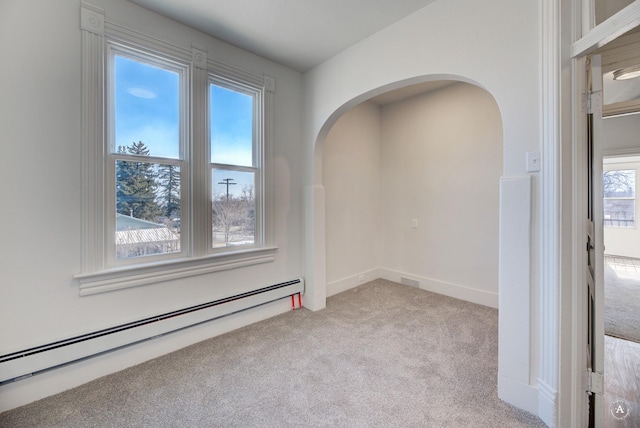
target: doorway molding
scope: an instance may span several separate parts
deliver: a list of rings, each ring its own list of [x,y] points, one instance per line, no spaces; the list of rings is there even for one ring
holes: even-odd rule
[[[367,90],[345,102],[331,113],[322,125],[318,133],[314,137],[311,156],[312,160],[312,183],[304,188],[305,220],[305,279],[308,286],[305,292],[305,307],[315,311],[323,309],[326,305],[327,292],[326,273],[326,265],[325,192],[322,173],[323,169],[323,156],[324,144],[328,134],[340,117],[357,105],[374,97],[391,91],[426,82],[446,80],[467,83],[480,88],[495,97],[485,86],[464,76],[452,74],[424,74],[396,81],[390,82],[376,88]]]
[[[561,258],[561,211],[562,200],[561,175],[562,171],[561,100],[562,55],[561,48],[561,12],[559,2],[552,0],[543,0],[541,9],[542,61],[541,92],[541,143],[542,159],[540,179],[540,199],[539,214],[541,219],[539,257],[541,263],[537,305],[539,325],[538,365],[537,370],[538,398],[538,415],[548,426],[556,426],[558,421],[559,391],[558,373],[560,362],[560,350]]]
[[[537,363],[540,327],[538,317],[539,303],[535,300],[537,293],[533,279],[539,276],[533,272],[531,262],[535,250],[540,255],[540,249],[533,250],[532,219],[540,209],[534,193],[537,177],[528,174],[508,175],[503,169],[500,184],[500,211],[499,278],[500,334],[498,357],[498,393],[500,398],[534,414],[540,414],[540,390],[544,388],[544,412],[554,416],[557,397],[557,386],[552,376],[549,384],[546,378],[541,381],[537,371],[538,366],[548,362]],[[305,306],[314,311],[325,308],[327,295],[326,260],[325,190],[322,176],[324,143],[329,131],[341,116],[356,105],[382,93],[419,83],[437,80],[453,80],[469,83],[484,90],[495,99],[495,94],[479,83],[458,75],[434,75],[427,74],[387,84],[356,96],[345,102],[328,115],[314,139],[312,184],[305,187],[306,276],[305,281],[308,285]],[[557,360],[557,333],[554,329],[557,324],[558,310],[549,311],[551,335],[549,341],[555,353],[549,360],[553,365]],[[505,129],[504,113],[496,103],[501,117],[504,137]],[[549,372],[553,377],[558,368],[552,367]],[[557,290],[556,285],[551,285],[551,290]],[[557,308],[557,298],[552,304]],[[503,138],[503,147],[508,142]]]
[[[560,355],[559,364],[560,369],[558,414],[555,426],[580,427],[587,425],[587,402],[583,377],[586,366],[586,358],[583,351],[586,347],[586,297],[583,289],[585,284],[586,260],[583,253],[587,233],[580,226],[585,217],[587,162],[582,144],[586,137],[586,119],[583,113],[583,95],[585,86],[586,58],[588,54],[610,42],[640,24],[640,2],[636,1],[599,25],[589,29],[587,8],[592,0],[567,0],[562,3],[563,9],[553,0],[544,0],[543,8],[557,8],[555,14],[561,19],[564,32],[559,34],[556,50],[562,59],[562,67],[568,72],[557,75],[561,86],[559,92],[561,107],[556,116],[560,122],[555,126],[565,142],[561,147],[561,175],[555,185],[562,196],[561,264],[560,276],[563,284],[571,284],[560,289],[560,337],[571,337],[570,341],[559,342]],[[552,77],[552,67],[548,63],[543,67],[544,79]],[[543,144],[543,156],[555,153],[550,145]],[[553,14],[543,16],[543,30],[548,25],[544,21],[553,22]],[[546,109],[553,101],[543,97],[543,105]],[[565,180],[571,183],[563,186]],[[570,191],[570,197],[563,196]]]

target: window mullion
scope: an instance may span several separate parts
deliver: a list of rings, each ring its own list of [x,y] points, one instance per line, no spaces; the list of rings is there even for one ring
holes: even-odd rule
[[[201,256],[206,254],[211,245],[211,212],[210,197],[211,191],[209,166],[207,161],[210,155],[208,150],[209,132],[208,119],[209,115],[208,100],[208,74],[206,69],[196,66],[192,70],[192,107],[191,156],[190,160],[191,166],[191,194],[192,208],[190,217],[191,221],[190,235],[191,253],[196,256]]]

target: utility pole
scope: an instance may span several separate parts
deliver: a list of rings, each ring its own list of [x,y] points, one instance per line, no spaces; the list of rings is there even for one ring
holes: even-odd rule
[[[231,185],[235,185],[238,183],[233,183],[234,179],[230,178],[226,178],[217,184],[221,184],[226,185],[226,200],[228,203],[229,199],[229,186]]]

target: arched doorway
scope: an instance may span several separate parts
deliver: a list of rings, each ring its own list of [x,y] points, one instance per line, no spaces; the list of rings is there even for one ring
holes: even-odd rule
[[[522,135],[529,136],[525,130],[536,125],[521,115],[524,104],[500,88],[496,92],[474,80],[460,75],[426,74],[380,85],[376,78],[352,82],[355,87],[349,86],[349,96],[345,95],[344,83],[336,87],[329,85],[324,78],[309,82],[308,121],[305,126],[306,140],[311,143],[307,148],[307,183],[305,190],[305,306],[312,310],[322,309],[326,304],[327,291],[326,246],[326,198],[323,175],[324,148],[327,136],[338,120],[353,107],[389,91],[433,81],[450,80],[467,83],[483,90],[494,99],[501,118],[504,143],[502,147],[503,174],[500,178],[499,269],[499,362],[498,381],[498,394],[500,398],[516,406],[534,413],[538,411],[537,393],[531,377],[538,340],[534,328],[536,308],[532,292],[531,260],[535,257],[532,231],[535,226],[534,205],[536,197],[532,174],[520,173],[521,166],[513,167],[524,158]],[[476,293],[477,302],[489,294],[495,300],[498,290],[494,293]],[[451,291],[447,280],[443,279],[440,283]],[[329,73],[337,85],[339,76]],[[520,137],[514,140],[516,128]],[[323,97],[310,95],[322,93]],[[490,82],[494,75],[489,75]]]
[[[323,154],[323,184],[325,196],[326,278],[327,296],[376,278],[383,278],[496,308],[498,304],[498,243],[499,183],[502,172],[502,123],[497,103],[487,91],[477,86],[455,80],[437,80],[405,87],[376,96],[354,107],[338,119],[325,138]]]

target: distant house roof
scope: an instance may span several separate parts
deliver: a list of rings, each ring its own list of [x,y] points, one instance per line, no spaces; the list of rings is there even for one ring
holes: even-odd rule
[[[136,244],[173,241],[180,240],[167,226],[121,214],[116,214],[116,245]]]
[[[166,228],[165,225],[152,222],[121,214],[116,214],[116,231],[122,231],[136,229]]]

